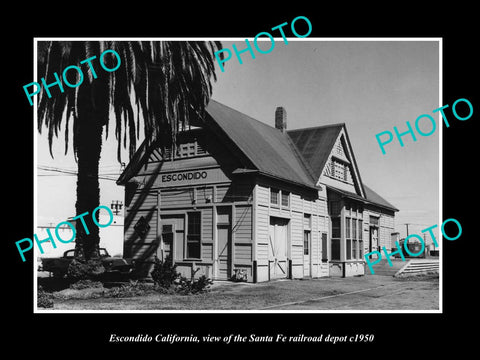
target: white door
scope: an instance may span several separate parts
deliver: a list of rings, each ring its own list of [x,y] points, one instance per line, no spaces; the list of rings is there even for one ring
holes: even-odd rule
[[[270,218],[269,237],[269,267],[270,279],[286,278],[288,275],[287,246],[288,242],[288,220],[279,218],[272,217]]]

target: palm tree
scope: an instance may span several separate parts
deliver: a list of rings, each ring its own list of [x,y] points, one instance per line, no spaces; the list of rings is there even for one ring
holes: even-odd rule
[[[109,113],[113,110],[115,122],[115,133],[118,144],[117,159],[121,162],[121,144],[129,149],[130,159],[135,152],[140,132],[140,118],[142,114],[145,140],[148,144],[159,143],[162,149],[175,145],[177,132],[186,126],[193,117],[202,117],[212,91],[211,77],[216,81],[214,63],[214,52],[221,48],[221,42],[171,41],[162,42],[142,41],[52,41],[39,43],[39,76],[44,78],[47,84],[55,83],[55,72],[60,76],[66,67],[72,65],[80,67],[84,73],[83,82],[76,88],[64,87],[64,92],[50,89],[51,97],[46,96],[44,88],[40,94],[38,112],[38,129],[40,134],[44,126],[48,131],[49,149],[52,157],[52,143],[63,124],[65,131],[65,155],[68,151],[69,141],[69,121],[73,121],[73,149],[78,168],[76,198],[76,215],[92,212],[99,205],[99,190],[98,171],[104,126],[108,137]],[[76,256],[87,260],[99,257],[99,228],[94,225],[90,215],[84,217],[89,235],[82,226],[77,226],[76,247]],[[101,54],[109,49],[113,50],[121,57],[120,67],[114,71],[104,71],[98,62]],[[119,62],[111,52],[107,52],[103,59],[105,66],[113,70]],[[79,84],[81,75],[76,71],[70,71],[66,73],[67,84]],[[94,70],[80,61],[97,56],[91,62]],[[134,105],[138,113],[135,119]]]

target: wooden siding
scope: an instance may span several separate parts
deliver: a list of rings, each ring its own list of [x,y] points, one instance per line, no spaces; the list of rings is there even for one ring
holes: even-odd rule
[[[256,228],[257,256],[257,260],[259,264],[268,264],[268,257],[269,235],[269,215],[268,208],[262,206],[258,206],[256,213],[257,216],[256,221]]]
[[[156,209],[151,210],[137,209],[135,212],[127,210],[126,218],[129,218],[128,225],[126,221],[124,232],[124,256],[147,261],[153,260],[153,258],[157,250],[159,242],[157,236],[157,213]],[[144,236],[140,236],[134,228],[142,216],[149,225],[149,229]]]
[[[160,200],[161,208],[176,207],[191,207],[194,196],[192,188],[188,188],[184,189],[167,189],[161,190],[160,195]]]
[[[268,206],[270,202],[270,192],[268,187],[260,185],[257,185],[256,196],[257,200],[257,204],[262,205]]]
[[[227,185],[218,185],[216,188],[216,202],[229,202],[250,201],[252,200],[252,196],[254,184],[250,183],[242,182],[235,181]]]
[[[131,198],[127,207],[126,211],[132,211],[136,208],[144,210],[155,210],[157,207],[157,191],[141,191],[141,189],[135,192]]]
[[[212,242],[213,240],[213,208],[205,208],[201,210],[202,214],[202,235],[201,233],[202,238],[202,242]]]
[[[251,244],[235,243],[235,264],[250,264],[252,260],[252,248]]]
[[[290,196],[291,210],[294,211],[302,212],[303,210],[303,201],[300,195],[293,193]]]
[[[292,260],[292,264],[303,264],[303,225],[302,227],[303,219],[303,215],[300,213],[294,212],[290,221],[291,241],[291,253],[290,257]]]
[[[241,242],[252,243],[252,209],[250,205],[246,206],[236,206],[234,223],[233,230],[235,237],[235,242]]]
[[[208,243],[202,242],[201,253],[202,260],[208,261],[212,261],[213,259],[213,243]]]

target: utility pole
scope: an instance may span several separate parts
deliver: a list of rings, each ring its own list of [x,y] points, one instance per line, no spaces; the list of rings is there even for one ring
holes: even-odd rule
[[[409,227],[407,226],[411,225],[409,223],[405,223],[406,227],[407,237],[409,236]]]
[[[122,201],[114,200],[112,200],[111,208],[115,214],[116,215],[118,215],[123,205]]]

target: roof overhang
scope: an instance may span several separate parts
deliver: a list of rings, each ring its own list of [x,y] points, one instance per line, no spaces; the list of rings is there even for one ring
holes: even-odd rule
[[[346,198],[354,200],[360,202],[364,204],[369,204],[396,212],[400,210],[396,208],[384,204],[380,204],[377,202],[372,201],[362,197],[357,194],[353,193],[327,185],[327,189],[334,192],[338,193],[342,198]]]

